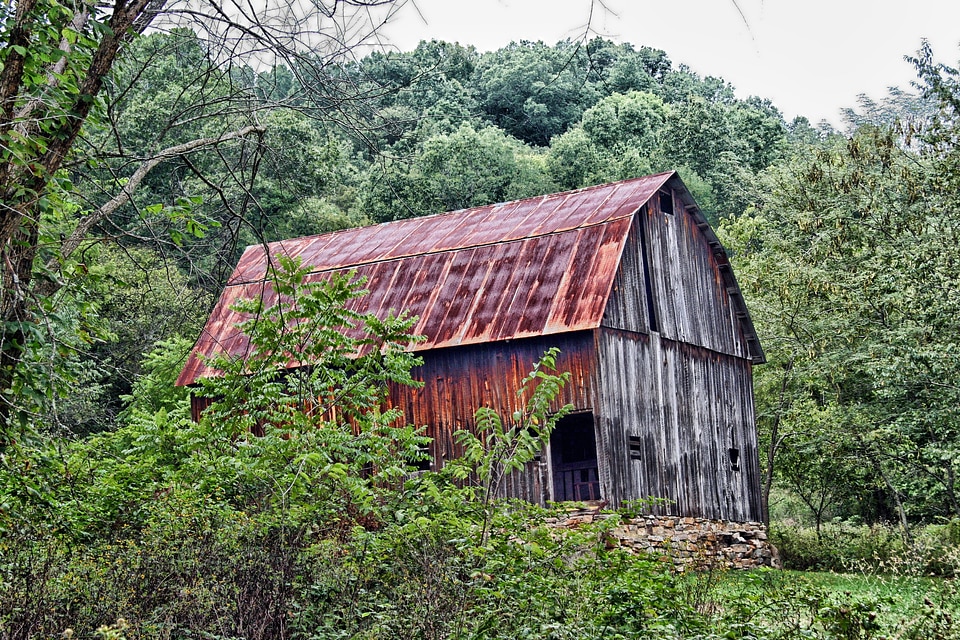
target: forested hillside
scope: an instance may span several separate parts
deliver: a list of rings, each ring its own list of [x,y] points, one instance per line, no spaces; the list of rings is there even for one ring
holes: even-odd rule
[[[206,420],[191,422],[185,393],[172,382],[245,245],[515,199],[677,169],[728,249],[769,361],[754,371],[765,486],[772,521],[813,524],[818,538],[825,522],[896,524],[901,546],[923,541],[940,574],[956,572],[960,503],[960,73],[934,63],[931,50],[916,52],[917,90],[851,106],[844,132],[800,118],[790,122],[763,96],[741,99],[723,79],[699,76],[661,50],[599,38],[555,43],[520,42],[490,53],[435,40],[406,52],[289,51],[265,34],[258,42],[279,51],[270,65],[224,54],[199,27],[147,32],[132,12],[125,24],[84,21],[54,2],[2,6],[0,185],[4,192],[0,365],[0,593],[0,638],[48,637],[67,628],[104,637],[169,637],[170,630],[198,630],[210,637],[525,637],[543,637],[552,617],[568,616],[569,637],[591,637],[607,629],[671,637],[729,631],[688,602],[671,618],[665,604],[683,600],[657,568],[602,556],[583,570],[572,542],[532,536],[523,547],[491,534],[541,516],[493,509],[487,484],[464,487],[462,480],[533,455],[550,428],[533,428],[523,445],[474,445],[472,458],[443,476],[403,483],[424,445],[414,426],[396,430],[377,404],[385,380],[409,381],[408,323],[349,317],[342,306],[363,288],[347,281],[305,288],[300,264],[283,264],[276,276],[334,328],[359,323],[390,357],[349,363],[355,342],[328,336],[315,346],[322,377],[308,381],[352,416],[354,427],[315,428],[321,416],[292,413],[275,378],[252,382],[247,369],[220,362],[229,375],[202,391],[222,401]],[[536,629],[524,629],[522,603],[550,591],[559,594],[538,615]],[[546,393],[564,380],[548,358],[530,380]],[[259,326],[264,361],[283,352]],[[544,406],[533,404],[522,420],[550,425]],[[817,612],[808,632],[836,638]],[[429,592],[441,600],[430,613],[416,605]],[[252,437],[265,424],[283,425],[283,432]],[[492,440],[507,437],[489,415]]]

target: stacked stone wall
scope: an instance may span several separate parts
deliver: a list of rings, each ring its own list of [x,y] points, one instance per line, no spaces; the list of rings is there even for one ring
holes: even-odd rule
[[[766,566],[780,568],[781,564],[776,549],[769,542],[765,525],[758,522],[736,522],[689,517],[643,515],[624,519],[620,524],[607,531],[606,540],[608,547],[620,547],[635,553],[650,555],[674,564],[678,570],[717,567],[737,569],[748,569]],[[552,520],[551,524],[559,528],[572,528],[611,516],[592,509],[583,509]]]

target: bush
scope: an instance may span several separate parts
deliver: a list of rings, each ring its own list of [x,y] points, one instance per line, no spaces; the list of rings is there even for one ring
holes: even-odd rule
[[[956,640],[957,593],[955,581],[919,581],[922,597],[907,597],[892,618],[887,600],[900,582],[884,577],[885,590],[850,593],[849,589],[778,570],[676,574],[672,565],[605,546],[605,532],[615,518],[569,530],[547,527],[548,511],[516,502],[496,502],[489,536],[482,544],[486,515],[464,504],[423,501],[436,511],[429,515],[416,508],[398,510],[393,519],[370,531],[354,524],[332,527],[321,520],[297,529],[281,527],[264,519],[208,505],[201,495],[183,490],[158,499],[144,528],[95,543],[78,543],[62,537],[6,538],[0,559],[0,639],[53,638],[70,629],[75,637],[116,637],[130,640],[178,637],[329,640],[351,638],[491,639],[668,638],[855,638],[900,637]]]
[[[941,525],[928,525],[913,531],[911,542],[905,542],[899,529],[883,525],[868,525],[837,521],[822,525],[819,535],[815,528],[794,523],[787,524],[773,522],[771,528],[771,540],[778,549],[786,569],[841,572],[850,571],[899,575],[954,577],[960,573],[960,547],[953,538],[958,528],[954,521]]]
[[[218,637],[269,638],[286,637],[286,625],[293,594],[292,585],[304,544],[303,531],[267,527],[241,514],[206,509],[203,496],[170,494],[154,505],[152,523],[139,530],[95,543],[77,544],[64,537],[5,539],[0,569],[4,591],[0,598],[0,639],[57,637],[69,628],[77,637],[91,637],[100,628],[124,619],[128,638],[161,638],[203,631]]]

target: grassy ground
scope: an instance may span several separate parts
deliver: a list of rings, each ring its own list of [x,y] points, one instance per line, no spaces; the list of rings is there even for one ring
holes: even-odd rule
[[[817,637],[864,638],[932,638],[953,640],[960,638],[960,589],[954,580],[900,576],[764,570],[749,572],[728,572],[717,575],[702,575],[691,579],[690,592],[698,606],[714,611],[728,619],[740,617],[746,627],[753,625],[769,629],[770,625],[781,626],[787,635],[804,636],[804,630],[816,630]]]
[[[889,614],[907,617],[916,613],[918,608],[924,606],[925,600],[932,604],[950,608],[956,613],[960,613],[960,596],[956,583],[938,578],[923,578],[904,576],[892,576],[853,574],[787,572],[797,573],[814,584],[835,593],[848,594],[859,599],[872,599],[886,604]]]

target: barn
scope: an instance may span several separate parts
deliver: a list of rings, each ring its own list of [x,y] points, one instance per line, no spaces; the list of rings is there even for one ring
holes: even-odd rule
[[[390,402],[403,410],[409,424],[425,425],[431,438],[431,464],[435,469],[459,453],[452,433],[471,426],[476,407],[488,406],[512,416],[521,380],[547,348],[559,347],[558,369],[572,373],[557,405],[572,404],[575,410],[560,421],[544,454],[506,482],[505,493],[534,502],[605,500],[614,507],[628,500],[656,498],[672,514],[739,521],[761,520],[760,485],[751,368],[765,359],[724,249],[677,174],[669,172],[560,193],[247,248],[177,381],[187,386],[212,373],[203,361],[236,341],[229,305],[240,296],[253,295],[264,287],[267,253],[299,256],[315,277],[349,269],[369,279],[360,310],[381,314],[405,309],[419,318],[415,331],[427,339],[414,347],[424,362],[414,373],[422,388],[391,388]],[[195,418],[204,407],[200,398],[194,400]]]

